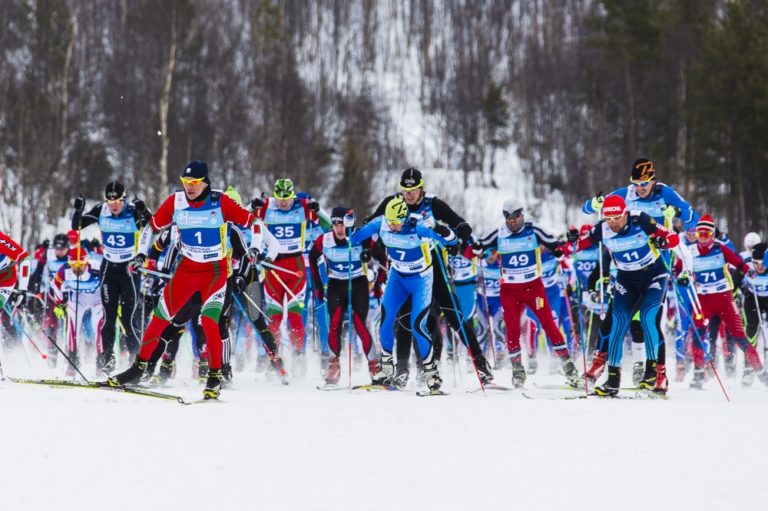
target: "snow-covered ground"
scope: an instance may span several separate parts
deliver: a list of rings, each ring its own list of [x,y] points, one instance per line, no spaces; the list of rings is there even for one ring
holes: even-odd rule
[[[395,510],[608,509],[761,509],[768,497],[765,475],[766,445],[764,427],[768,420],[768,390],[758,383],[744,390],[734,381],[726,381],[733,402],[727,403],[713,381],[702,391],[687,390],[687,384],[671,384],[671,400],[527,400],[519,392],[474,394],[464,392],[475,387],[472,374],[460,369],[455,387],[451,365],[442,364],[447,397],[419,398],[411,392],[376,393],[315,390],[321,380],[313,363],[306,379],[282,386],[275,382],[256,382],[252,367],[236,376],[235,387],[223,392],[221,401],[192,406],[99,390],[64,389],[0,382],[2,413],[2,509],[74,509],[78,510],[169,509]],[[51,374],[29,349],[29,362],[19,355],[3,354],[5,375],[27,376]],[[197,399],[201,388],[185,380],[190,366],[182,364],[173,387],[164,390]],[[570,393],[534,389],[532,383],[560,383],[561,378],[540,373],[529,378],[529,393],[542,397]],[[353,383],[366,383],[366,374],[355,372]],[[509,382],[507,369],[497,373],[499,383]]]

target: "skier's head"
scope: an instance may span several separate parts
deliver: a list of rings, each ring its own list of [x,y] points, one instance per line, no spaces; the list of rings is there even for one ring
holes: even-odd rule
[[[69,246],[70,248],[74,248],[78,245],[79,241],[79,236],[78,231],[74,230],[69,230],[66,235],[68,240]]]
[[[385,219],[391,229],[396,232],[401,229],[404,221],[408,214],[408,209],[404,200],[402,197],[395,197],[388,202],[385,209]]]
[[[755,232],[750,232],[745,235],[743,243],[744,243],[744,247],[746,251],[751,251],[753,247],[761,241],[760,235]]]
[[[55,235],[52,246],[55,254],[58,259],[62,259],[67,256],[69,248],[69,241],[67,235],[63,233],[60,233]]]
[[[648,197],[651,193],[654,185],[656,181],[655,170],[653,162],[646,158],[640,158],[634,162],[631,171],[631,178],[630,180],[638,196],[642,198]]]
[[[714,244],[716,226],[713,218],[710,214],[701,215],[696,227],[696,234],[697,242],[700,246],[709,247]]]
[[[751,250],[751,254],[754,265],[756,270],[761,273],[764,273],[765,269],[764,263],[764,256],[768,245],[763,242],[759,242],[754,245]]]
[[[579,232],[579,237],[583,237],[587,235],[591,232],[592,228],[592,224],[584,224],[580,227]]]
[[[107,184],[104,195],[106,202],[111,213],[118,216],[122,211],[125,205],[125,189],[123,184],[116,181],[114,181]]]
[[[198,199],[205,191],[209,187],[210,183],[208,175],[208,167],[205,161],[195,160],[188,163],[182,172],[180,177],[187,199],[192,200]]]
[[[73,272],[77,275],[81,275],[85,270],[88,264],[88,255],[86,250],[81,247],[69,249],[68,264]]]
[[[273,196],[277,201],[278,209],[288,211],[292,206],[296,197],[294,185],[291,179],[287,178],[280,178],[276,180],[273,191]]]
[[[337,238],[344,238],[346,235],[344,223],[344,217],[347,215],[354,215],[354,211],[344,206],[337,206],[332,209],[331,216],[332,229]]]
[[[619,232],[626,226],[628,219],[628,212],[624,198],[619,195],[608,195],[605,199],[603,204],[602,211],[604,218],[610,229],[614,232]]]
[[[403,171],[401,175],[400,184],[401,192],[407,205],[415,205],[423,198],[424,190],[424,180],[421,171],[414,167],[410,167]]]
[[[524,214],[524,206],[520,201],[511,198],[504,201],[502,208],[502,212],[504,217],[507,228],[514,232],[520,231],[525,221]]]

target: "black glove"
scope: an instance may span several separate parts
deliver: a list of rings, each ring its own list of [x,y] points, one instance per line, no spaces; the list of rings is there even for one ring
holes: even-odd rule
[[[307,207],[310,211],[317,212],[318,212],[320,208],[319,204],[317,200],[313,198],[309,198],[308,200],[307,198]]]
[[[659,236],[655,236],[651,238],[651,242],[655,248],[660,249],[664,249],[668,247],[668,241],[664,238]]]
[[[556,259],[559,260],[563,258],[564,254],[562,247],[558,246],[552,250],[552,252]]]
[[[444,238],[450,237],[451,231],[447,226],[437,223],[433,228],[434,232],[441,236]]]
[[[371,249],[367,248],[361,251],[361,253],[360,258],[363,263],[369,263],[372,258],[372,254]]]
[[[234,287],[236,292],[241,293],[245,292],[246,286],[247,288],[247,283],[246,279],[242,276],[238,275],[234,277]]]
[[[447,253],[451,256],[456,256],[460,253],[461,245],[462,244],[457,243],[455,244],[446,246]]]
[[[85,204],[85,199],[81,196],[77,196],[74,200],[73,206],[75,210],[76,211],[81,212],[84,210]]]
[[[147,257],[143,254],[137,254],[128,264],[129,272],[133,273],[136,272],[143,267],[147,259]]]
[[[263,199],[259,198],[255,198],[251,201],[250,206],[251,211],[264,207],[265,203]]]
[[[139,215],[143,215],[147,210],[146,205],[143,200],[137,199],[133,202],[135,212]]]
[[[477,257],[479,257],[483,254],[484,248],[483,244],[479,241],[476,240],[472,242],[471,246],[473,255]]]
[[[677,284],[680,286],[686,287],[688,286],[690,282],[688,276],[685,274],[681,274],[677,279]]]
[[[579,240],[579,232],[576,228],[572,227],[567,231],[566,236],[567,241],[571,243],[576,242]]]
[[[46,239],[42,242],[42,247],[47,250],[50,246],[50,240]]]
[[[23,307],[26,301],[26,292],[24,291],[14,289],[8,299],[8,303],[13,308],[18,308]]]

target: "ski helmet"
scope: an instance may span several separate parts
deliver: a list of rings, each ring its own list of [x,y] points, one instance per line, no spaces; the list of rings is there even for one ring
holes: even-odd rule
[[[655,170],[653,162],[646,158],[640,158],[634,162],[631,172],[631,181],[639,181],[641,182],[655,180]]]
[[[616,195],[610,195],[605,198],[602,209],[603,215],[606,217],[613,218],[621,216],[626,213],[626,203],[623,197]]]
[[[113,201],[122,200],[125,198],[125,188],[120,182],[114,181],[107,184],[105,191],[105,199],[109,201]]]
[[[423,177],[421,171],[413,167],[411,167],[403,171],[400,181],[400,186],[403,191],[410,191],[419,188],[424,187],[424,182]]]
[[[751,251],[754,246],[761,241],[760,235],[755,232],[748,232],[744,238],[744,246],[747,251]]]
[[[390,200],[387,204],[385,210],[385,218],[387,223],[392,223],[401,224],[408,214],[408,208],[403,198],[398,196]]]
[[[64,248],[69,248],[69,240],[66,234],[60,233],[61,234],[56,234],[53,240],[53,249]]]
[[[515,199],[510,198],[504,201],[503,206],[503,214],[505,218],[517,218],[522,214],[524,207],[521,202]]]
[[[180,178],[189,179],[202,179],[207,183],[208,173],[208,167],[206,162],[198,160],[195,160],[188,163],[182,173]]]
[[[290,199],[295,197],[294,183],[290,179],[286,178],[280,178],[275,182],[273,194],[276,199]]]
[[[235,202],[240,206],[242,206],[242,200],[240,194],[235,190],[233,186],[229,186],[225,192],[226,197],[227,196]]]
[[[758,242],[753,246],[751,250],[752,260],[756,262],[762,262],[764,259],[764,255],[768,246],[763,242]]]
[[[334,224],[343,223],[344,216],[351,212],[350,209],[343,206],[337,206],[332,209],[331,216],[331,222]]]

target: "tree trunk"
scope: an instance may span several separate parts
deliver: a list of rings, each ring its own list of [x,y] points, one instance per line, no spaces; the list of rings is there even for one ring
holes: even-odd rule
[[[169,53],[163,88],[160,99],[159,110],[160,118],[161,154],[159,162],[159,186],[154,189],[154,203],[159,204],[161,199],[168,191],[169,184],[168,175],[168,152],[170,143],[168,129],[168,112],[171,96],[171,91],[173,76],[176,60],[177,39],[176,36],[176,2],[174,0],[172,7],[171,28]]]
[[[677,172],[682,178],[682,190],[685,197],[689,197],[690,193],[690,183],[689,174],[686,168],[687,134],[687,126],[684,108],[685,108],[686,92],[687,85],[685,69],[685,65],[682,61],[678,67],[678,78],[676,100],[677,128],[675,154],[675,164]]]
[[[632,79],[630,69],[628,51],[625,44],[622,47],[622,59],[626,98],[626,108],[627,108],[625,120],[624,147],[625,152],[623,162],[626,166],[637,157],[635,135],[635,106],[633,92]]]

